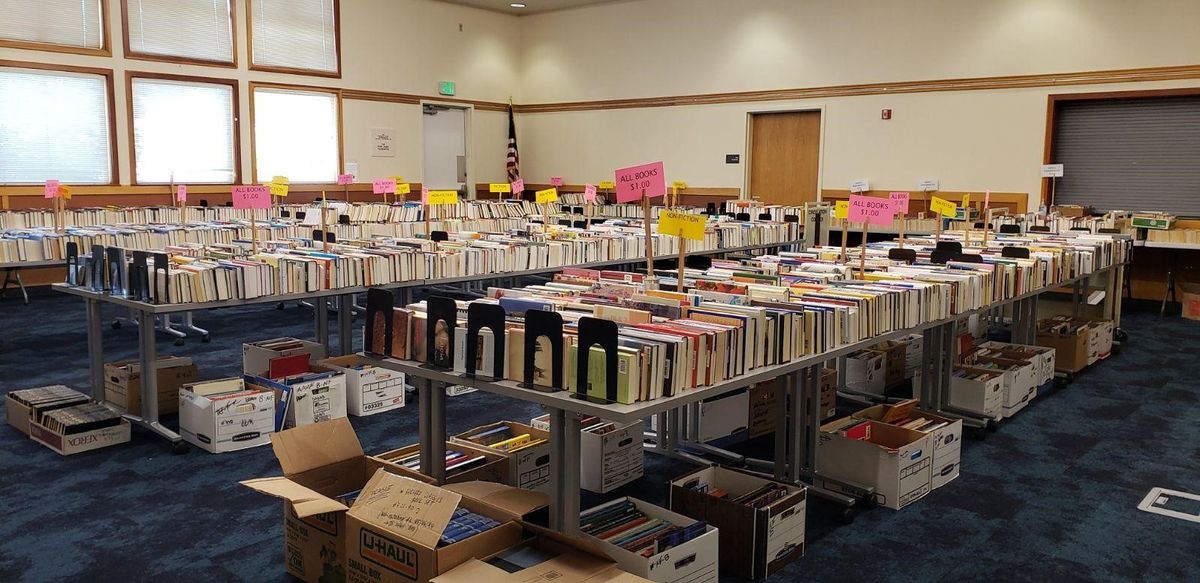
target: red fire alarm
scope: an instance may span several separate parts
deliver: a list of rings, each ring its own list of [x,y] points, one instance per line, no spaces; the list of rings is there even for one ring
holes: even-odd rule
[[[881,119],[886,120],[890,120],[892,116],[892,110],[890,109],[882,109],[881,118]]]

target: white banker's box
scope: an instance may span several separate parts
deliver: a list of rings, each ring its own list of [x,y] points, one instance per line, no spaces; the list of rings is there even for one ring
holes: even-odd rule
[[[405,374],[385,368],[367,365],[364,359],[355,355],[349,355],[322,360],[314,365],[319,368],[339,371],[345,373],[347,413],[357,416],[365,416],[400,408],[405,406]]]
[[[580,484],[583,489],[598,493],[606,493],[641,477],[644,473],[643,421],[635,421],[628,424],[610,423],[616,428],[605,433],[598,433],[582,428],[580,439]],[[549,414],[531,420],[530,427],[550,431]]]
[[[625,571],[657,583],[669,583],[716,582],[718,578],[718,529],[708,524],[704,534],[684,543],[647,557],[588,535],[593,540],[597,542],[607,555]],[[634,498],[624,497],[586,511],[589,513],[622,504],[628,500],[640,511],[651,519],[659,519],[680,527],[691,526],[699,521]]]
[[[235,378],[184,385],[179,392],[179,413],[180,433],[184,440],[204,450],[215,453],[239,450],[268,444],[275,427],[275,394],[270,390],[251,387],[238,391],[205,394],[207,390],[221,383],[231,387],[244,382]]]
[[[885,389],[886,377],[886,353],[864,350],[846,356],[845,363],[845,387],[856,392],[875,394],[882,394]]]
[[[299,339],[284,337],[243,344],[243,373],[256,376],[268,377],[272,360],[279,358],[304,354],[310,354],[309,362],[314,362],[325,358],[326,354],[324,345]]]
[[[1028,361],[982,356],[977,356],[973,359],[975,365],[993,365],[1003,372],[1004,399],[1002,408],[1004,417],[1010,417],[1027,406],[1036,395],[1038,385],[1035,381],[1039,371],[1034,363]]]
[[[957,366],[953,369],[956,373],[951,377],[949,405],[998,420],[1003,417],[1004,397],[1004,383],[1002,371]],[[969,376],[958,376],[960,371]]]
[[[288,397],[284,427],[296,427],[346,417],[347,413],[346,400],[346,375],[339,371],[327,371],[322,373],[316,373],[311,380],[293,381],[289,384],[276,380],[250,376],[247,381],[253,385],[275,391],[277,400],[282,400],[284,394]]]
[[[876,501],[879,505],[894,509],[902,508],[928,494],[932,485],[932,443],[927,434],[871,420],[862,421],[869,425],[869,440],[854,439],[826,429],[844,425],[843,420],[838,420],[824,426],[818,438],[816,469],[822,476],[866,486],[874,486]],[[817,478],[818,484],[835,491],[853,494],[834,482]]]
[[[931,488],[936,489],[948,483],[960,475],[962,434],[962,420],[947,418],[915,408],[918,402],[914,399],[897,403],[892,405],[882,404],[872,406],[852,414],[853,419],[869,419],[902,426],[903,422],[920,418],[933,421],[935,429],[917,431],[928,434],[933,449],[931,477]]]

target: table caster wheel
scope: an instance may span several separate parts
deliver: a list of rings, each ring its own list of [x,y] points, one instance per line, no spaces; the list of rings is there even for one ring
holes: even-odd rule
[[[986,429],[987,433],[994,433],[998,431],[998,423],[993,419],[989,419],[987,422]]]
[[[120,321],[113,321],[111,324],[111,328],[115,330],[121,329],[122,325]]]
[[[209,343],[211,340],[211,336],[208,334],[206,334],[202,336],[201,341],[204,343]]]
[[[1114,332],[1114,339],[1118,342],[1125,343],[1128,339],[1128,335],[1123,329],[1117,328]]]
[[[840,512],[839,521],[843,524],[848,525],[853,523],[859,511],[853,507],[847,507]]]
[[[184,345],[184,341],[182,338],[178,338],[174,340],[174,346],[182,346]]]
[[[281,302],[276,304],[276,310],[283,310],[284,308],[284,303]]]
[[[174,455],[182,455],[188,453],[189,449],[189,443],[182,441],[177,441],[172,444],[171,449],[171,453]]]

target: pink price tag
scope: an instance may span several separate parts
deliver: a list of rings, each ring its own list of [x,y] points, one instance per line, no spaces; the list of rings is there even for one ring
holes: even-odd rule
[[[896,214],[907,213],[909,204],[910,196],[910,192],[889,192],[889,199],[891,200],[893,212]]]
[[[255,185],[251,186],[246,185],[232,186],[232,198],[234,208],[241,209],[267,209],[271,208],[271,197],[270,190],[268,186]]]
[[[510,184],[511,189],[513,197],[519,197],[525,189],[524,182],[522,178],[518,178]]]
[[[394,194],[396,191],[396,181],[393,177],[388,179],[380,179],[372,181],[373,194]]]
[[[649,199],[666,195],[665,173],[663,161],[653,163],[619,169],[614,172],[616,197],[617,202],[630,202],[640,200],[644,193]]]
[[[187,189],[186,185],[176,185],[176,202],[186,202],[187,198]]]
[[[584,200],[587,202],[595,202],[597,194],[597,189],[596,185],[592,184],[586,184],[584,192]]]
[[[880,225],[891,225],[894,213],[891,200],[859,195],[851,195],[849,202],[848,220],[852,222],[866,223]]]
[[[429,191],[427,187],[422,187],[421,192],[421,204],[428,204],[429,196]]]
[[[355,178],[353,174],[339,174],[337,178],[337,185],[349,185],[353,184]]]
[[[550,178],[550,184],[556,187],[560,187],[564,186],[564,178],[560,176],[555,176]]]
[[[51,198],[56,198],[60,195],[58,191],[60,184],[59,180],[45,180],[44,198],[50,199]]]

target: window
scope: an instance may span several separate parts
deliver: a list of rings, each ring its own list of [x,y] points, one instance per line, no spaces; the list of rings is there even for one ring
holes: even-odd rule
[[[231,0],[123,0],[122,7],[127,25],[125,29],[126,55],[136,58],[166,57],[170,60],[181,60],[234,65],[235,57]]]
[[[297,71],[327,76],[340,76],[338,0],[247,0],[251,41],[251,69]]]
[[[233,184],[237,179],[235,82],[200,82],[155,78],[131,77],[130,82],[132,133],[135,184],[189,183],[216,183]]]
[[[339,123],[339,96],[333,92],[257,87],[252,87],[252,115],[254,130],[255,167],[257,180],[266,180],[274,176],[287,176],[291,182],[335,182],[339,169]]]
[[[107,40],[107,0],[3,0],[0,21],[0,44],[22,48],[110,55]]]
[[[9,68],[0,68],[0,184],[42,183],[49,178],[72,184],[108,184],[114,182],[111,125],[109,110],[109,77],[104,74],[91,74]]]

